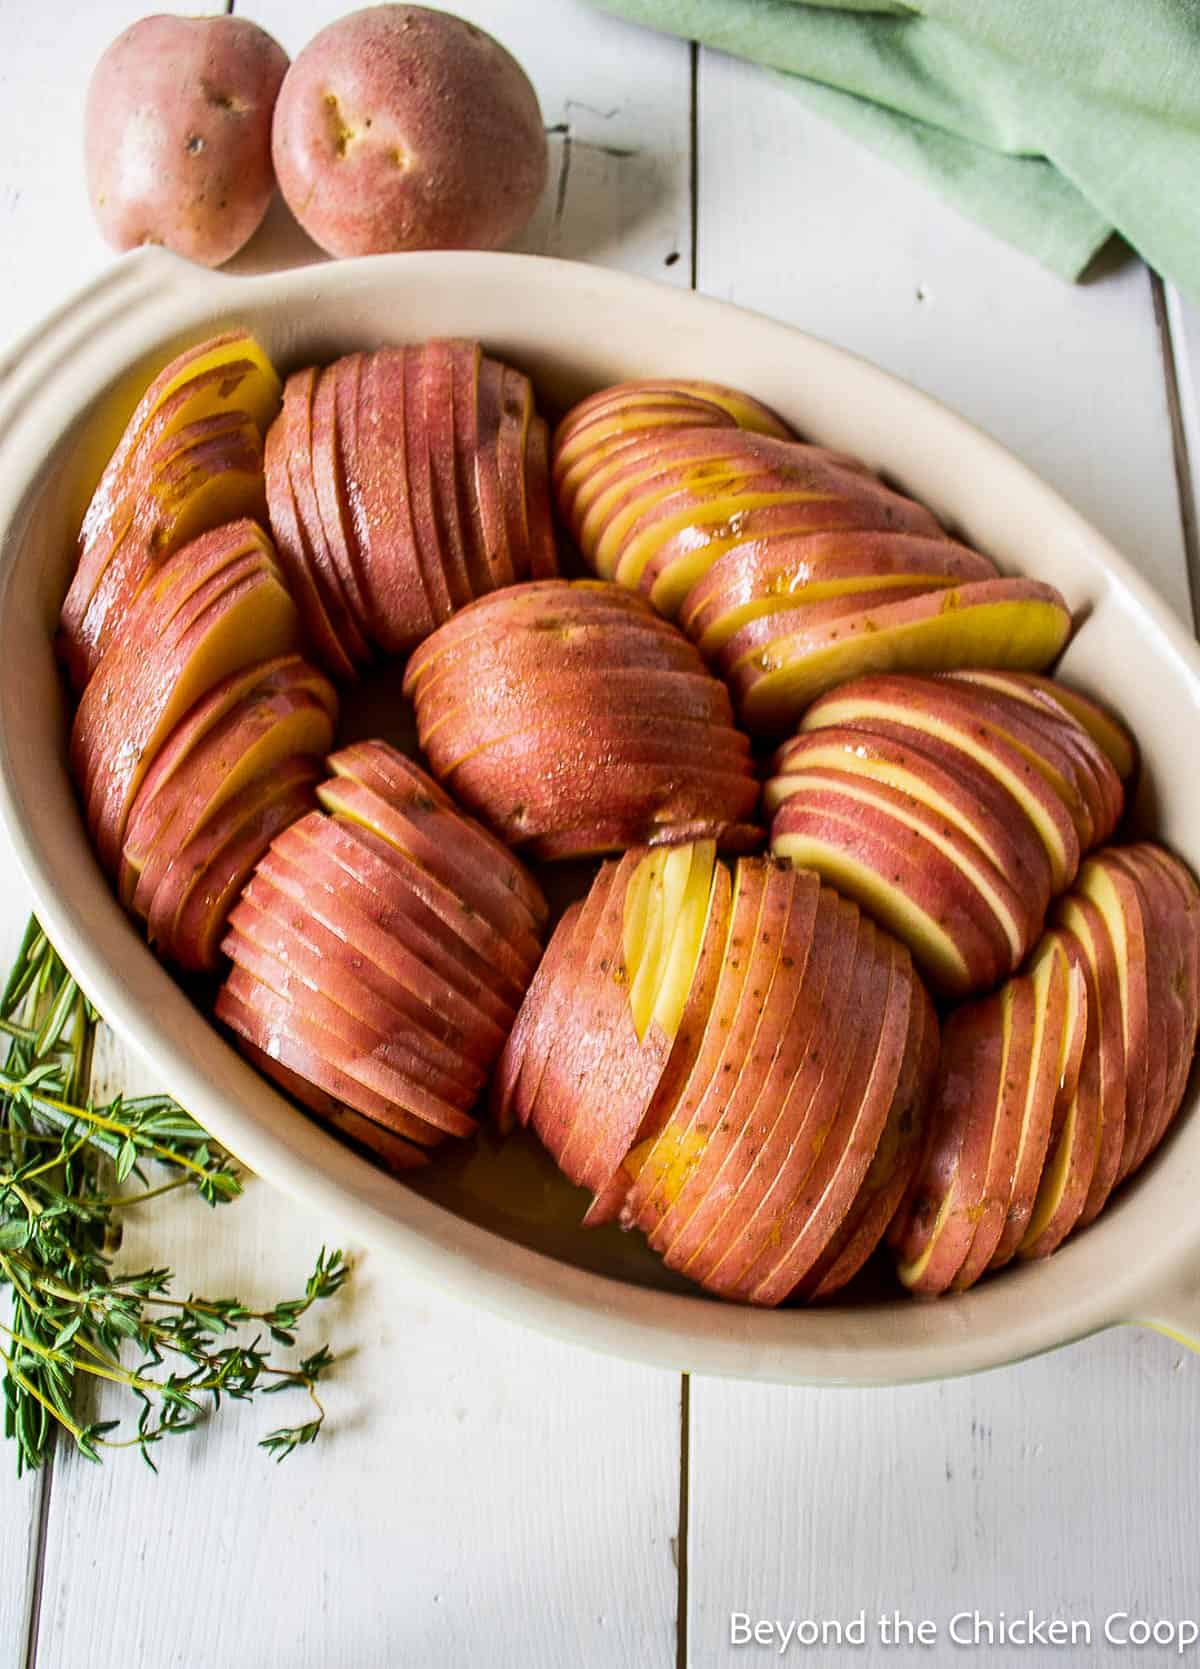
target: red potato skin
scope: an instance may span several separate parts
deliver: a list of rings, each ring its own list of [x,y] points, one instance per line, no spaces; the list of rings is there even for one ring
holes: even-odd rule
[[[158,633],[157,597],[150,595],[91,681],[76,712],[71,738],[71,765],[85,800],[88,824],[104,867],[115,874],[130,808],[141,780],[153,758],[146,755],[154,732],[185,668],[213,632],[221,631],[260,587],[276,587],[276,641],[262,644],[267,657],[295,648],[299,624],[273,565],[267,559],[247,557],[199,588],[168,629],[171,635],[165,642]],[[247,658],[241,650],[218,661],[214,683],[246,664]],[[178,556],[186,561],[195,546],[187,546]]]
[[[513,1014],[523,996],[528,971],[486,923],[464,912],[452,894],[387,843],[369,835],[369,831],[334,818],[322,817],[289,830],[276,844],[276,850],[302,866],[309,854],[323,857],[383,898],[394,894],[403,903],[406,919],[422,924],[429,936],[443,947],[444,953],[469,972],[472,978],[487,986]]]
[[[220,944],[228,914],[275,835],[314,809],[314,787],[320,773],[310,762],[299,757],[289,767],[281,767],[269,781],[259,779],[223,808],[219,814],[172,855],[151,901],[147,922],[147,934],[160,955],[190,971],[215,972],[220,965]]]
[[[803,982],[781,1059],[769,1074],[763,1094],[729,1151],[714,1184],[679,1233],[663,1238],[665,1261],[717,1292],[729,1293],[769,1237],[769,1223],[760,1222],[763,1201],[788,1184],[788,1159],[811,1134],[818,1109],[835,1098],[858,1045],[866,1042],[866,1013],[854,1003],[858,984],[875,969],[875,927],[845,900],[839,900],[826,889],[818,894],[818,916],[808,963],[815,980]],[[840,947],[828,956],[829,932]]]
[[[311,727],[314,759],[332,745],[336,710],[322,697],[333,694],[330,686],[297,656],[277,667],[241,700],[222,708],[224,693],[218,686],[218,702],[210,697],[196,704],[168,738],[140,786],[128,819],[119,877],[122,900],[143,915],[175,848],[196,833],[208,816],[229,772],[250,749],[269,744],[273,728],[306,719]],[[272,763],[262,763],[257,774],[273,774],[288,756],[280,750]],[[325,686],[323,690],[305,678],[305,671]],[[182,730],[188,740],[178,747],[175,740]],[[276,748],[286,731],[277,732]],[[288,751],[301,751],[285,741]],[[237,675],[224,688],[240,681]]]
[[[1040,1079],[1031,1122],[1016,1156],[1001,1230],[987,1259],[988,1270],[1000,1269],[1012,1260],[1020,1246],[1036,1202],[1038,1187],[1051,1149],[1070,1107],[1080,1093],[1084,1054],[1089,1033],[1088,984],[1083,965],[1085,960],[1073,936],[1061,934],[1055,936],[1065,958],[1064,994],[1053,1036],[1048,1022],[1041,1060],[1033,1066]],[[1081,1126],[1094,1133],[1098,1102],[1094,1094],[1082,1110]],[[1063,1036],[1070,1019],[1070,998],[1073,988],[1079,1002],[1071,1034]],[[1089,1177],[1084,1177],[1075,1191],[1078,1207],[1082,1207]],[[1095,1079],[1083,1090],[1095,1090]],[[977,1268],[979,1259],[972,1256],[972,1264]]]
[[[548,152],[537,96],[518,63],[491,36],[452,15],[418,6],[380,5],[346,15],[320,32],[297,57],[280,90],[273,123],[272,152],[280,189],[303,229],[335,257],[434,248],[493,249],[509,241],[527,222],[544,190]]]
[[[305,986],[333,998],[335,1005],[346,1010],[357,1021],[374,1029],[384,1038],[398,1038],[430,1067],[427,1085],[454,1102],[461,1096],[468,1106],[482,1087],[486,1077],[484,1069],[433,1035],[412,1009],[397,1007],[359,977],[358,959],[350,946],[343,945],[340,954],[331,964],[327,951],[316,947],[308,935],[305,912],[287,907],[276,909],[275,900],[261,893],[256,898],[241,898],[229,918],[229,928],[288,974],[289,988]],[[315,1018],[320,1016],[316,1005],[310,1005]]]
[[[1017,1244],[1011,1253],[1003,1242],[993,1256],[988,1269],[1003,1268],[1013,1255],[1026,1260],[1048,1256],[1078,1225],[1095,1175],[1103,1138],[1103,1121],[1106,1115],[1102,1084],[1101,1049],[1105,1046],[1098,1028],[1100,1018],[1095,999],[1096,986],[1090,962],[1072,933],[1060,931],[1061,940],[1080,972],[1086,987],[1085,1034],[1081,1051],[1073,1100],[1074,1118],[1067,1178],[1059,1205],[1035,1240],[1027,1245],[1024,1240],[1042,1177],[1035,1177],[1027,1208],[1015,1226],[1018,1230]],[[1068,1136],[1067,1115],[1073,1103],[1062,1106],[1063,1120],[1051,1131],[1042,1169],[1048,1169],[1056,1162],[1058,1147]]]
[[[246,890],[248,897],[273,901],[272,907],[307,917],[306,932],[334,956],[341,956],[340,944],[351,944],[359,955],[358,976],[404,1011],[419,1017],[431,1035],[459,1050],[466,1058],[487,1064],[501,1049],[512,1016],[502,1010],[498,1017],[475,992],[465,991],[439,968],[430,966],[417,941],[410,947],[401,936],[379,925],[369,899],[365,900],[325,865],[310,865],[306,872],[280,856],[273,845],[260,862]]]
[[[370,862],[370,853],[348,852],[340,841],[327,845],[327,831],[334,828],[331,820],[322,816],[303,820],[274,842],[263,868],[273,879],[299,881],[301,903],[305,886],[320,886],[355,910],[355,930],[361,934],[364,948],[382,965],[407,967],[413,956],[475,1008],[500,1032],[497,1051],[519,1005],[497,990],[490,969],[480,966],[478,957],[446,930],[444,923],[404,883],[403,878],[384,864]],[[393,941],[404,949],[403,959],[389,955]]]
[[[962,996],[995,983],[1013,970],[1012,947],[986,900],[961,869],[917,834],[893,822],[866,817],[861,803],[821,788],[792,797],[781,807],[772,824],[772,848],[781,856],[791,856],[789,845],[792,840],[815,840],[831,853],[849,855],[938,923],[958,955],[955,966],[939,966],[922,956],[918,960],[927,978],[951,995]],[[903,923],[884,921],[884,925],[899,936]]]
[[[1073,894],[1068,904],[1079,916],[1078,927],[1063,913],[1061,931],[1077,938],[1086,966],[1089,1033],[1095,1020],[1097,1031],[1087,1039],[1087,1053],[1095,1051],[1099,1103],[1095,1153],[1084,1198],[1077,1216],[1077,1226],[1086,1226],[1102,1209],[1115,1186],[1124,1140],[1127,1103],[1124,1028],[1119,985],[1119,973],[1113,947],[1098,908],[1088,899]],[[1086,1059],[1082,1071],[1088,1073]]]
[[[573,992],[575,971],[592,941],[615,884],[617,863],[604,863],[579,910],[564,917],[548,954],[554,976],[545,987],[545,996],[526,1033],[519,1068],[513,1082],[511,1106],[517,1122],[527,1127],[535,1115],[542,1078]]]
[[[793,1294],[804,1301],[820,1301],[834,1294],[852,1280],[880,1244],[910,1185],[922,1152],[927,1105],[937,1068],[940,1039],[936,1011],[919,978],[915,978],[904,1069],[883,1136],[859,1193],[839,1229]]]
[[[232,519],[266,520],[261,451],[255,430],[244,436],[227,435],[219,441],[196,451],[187,477],[173,503],[164,493],[157,506],[147,498],[99,582],[80,634],[82,652],[75,682],[80,688],[94,672],[107,647],[119,633],[142,587],[182,543],[179,522],[192,513],[192,537]],[[191,505],[219,476],[225,497],[221,513],[211,514],[196,527]]]
[[[951,1284],[954,1291],[966,1290],[979,1279],[997,1250],[1013,1186],[1017,1149],[1027,1097],[1033,1097],[1035,1119],[1041,1124],[1043,1152],[1053,1101],[1052,1087],[1046,1097],[1045,1068],[1052,1051],[1056,1057],[1060,1041],[1062,1012],[1050,1015],[1050,1002],[1065,1003],[1065,981],[1055,997],[1049,993],[1042,1048],[1035,1054],[1033,1047],[1037,1008],[1034,981],[1028,976],[1014,980],[1010,1032],[1000,1091],[994,1106],[986,1156],[977,1175],[978,1192],[958,1195],[944,1233],[961,1228],[964,1217],[972,1227],[961,1264]]]
[[[687,1242],[666,1252],[668,1262],[723,1296],[749,1296],[747,1279],[762,1253],[774,1244],[777,1231],[776,1213],[810,1171],[815,1154],[832,1129],[832,1120],[854,1061],[864,1053],[873,1058],[880,1009],[877,1001],[867,1005],[865,996],[881,997],[886,988],[876,950],[877,929],[851,905],[840,900],[837,907],[845,949],[823,990],[820,1018],[807,1032],[809,1046],[802,1065],[790,1084],[781,1083],[744,1141],[738,1144],[716,1206],[721,1209],[689,1227]],[[800,1023],[807,1028],[807,1012]]]
[[[1139,1169],[1156,1145],[1159,1132],[1165,1128],[1169,1073],[1175,1073],[1182,1025],[1178,1000],[1172,986],[1177,969],[1176,911],[1160,872],[1146,864],[1138,847],[1113,848],[1106,856],[1109,862],[1120,867],[1133,884],[1141,911],[1145,964],[1148,1045],[1146,1105],[1136,1150],[1129,1156],[1127,1175]]]
[[[1041,921],[1051,898],[1051,873],[1045,850],[1019,804],[1005,788],[966,757],[958,756],[932,740],[898,742],[891,737],[834,727],[800,734],[778,749],[764,793],[764,808],[772,813],[803,785],[803,767],[808,763],[851,769],[851,759],[862,777],[871,781],[880,767],[906,773],[914,797],[920,801],[922,788],[954,808],[959,816],[949,822],[973,839],[984,855],[1006,875],[1025,901],[1027,912]]]
[[[1060,796],[1005,735],[989,727],[983,734],[943,692],[953,692],[939,681],[904,675],[868,675],[843,686],[818,699],[807,711],[801,727],[803,734],[835,726],[878,736],[927,752],[953,772],[961,760],[973,776],[981,772],[994,778],[1002,805],[1006,794],[1016,803],[1012,783],[1022,784],[1028,796],[1037,801],[1044,821],[1051,825],[1051,837],[1037,831],[1051,867],[1051,888],[1056,893],[1067,889],[1077,873],[1081,852],[1077,828]],[[968,743],[979,746],[982,759],[968,751]]]
[[[237,1047],[306,1106],[323,1118],[332,1110],[348,1112],[363,1125],[375,1127],[391,1141],[418,1155],[417,1165],[427,1162],[426,1148],[436,1145],[437,1134],[424,1125],[410,1137],[401,1135],[393,1105],[336,1069],[320,1050],[320,1033],[302,1039],[280,1026],[268,1008],[265,1012],[256,1001],[257,983],[242,995],[223,984],[215,1003],[215,1016],[231,1030]]]
[[[302,540],[298,514],[288,474],[288,442],[284,424],[277,420],[270,426],[264,444],[264,468],[269,520],[279,563],[299,611],[308,645],[315,658],[339,682],[353,682],[357,676],[356,667],[335,631]]]
[[[487,890],[485,878],[473,874],[465,865],[447,864],[442,843],[451,844],[457,833],[450,818],[443,817],[435,837],[410,821],[380,794],[349,777],[337,777],[324,783],[319,792],[322,807],[330,814],[371,828],[401,854],[415,862],[460,899],[463,910],[478,916],[532,969],[541,955],[541,942],[524,908],[507,889]]]
[[[431,1060],[422,1033],[391,1016],[385,1030],[377,1024],[378,1012],[369,1019],[325,995],[322,987],[312,985],[305,962],[295,963],[290,953],[290,935],[285,934],[281,955],[273,954],[231,922],[222,945],[238,973],[248,974],[291,1006],[299,1020],[319,1026],[346,1047],[333,1060],[343,1059],[351,1075],[391,1097],[426,1123],[455,1135],[472,1134],[465,1111],[477,1092],[457,1071],[451,1072]]]
[[[1163,873],[1174,895],[1173,913],[1180,943],[1180,958],[1172,983],[1183,1009],[1176,1076],[1169,1088],[1162,1135],[1177,1112],[1190,1075],[1200,1021],[1200,890],[1191,874],[1180,861],[1163,849],[1150,843],[1144,843],[1137,849]]]
[[[870,589],[872,580],[909,575],[949,585],[957,581],[987,577],[996,571],[989,559],[949,540],[863,529],[846,532],[795,533],[747,541],[723,552],[687,594],[678,616],[681,627],[697,642],[729,612],[750,603],[773,598],[800,607],[805,606],[807,588],[829,580],[861,579],[861,590]]]
[[[560,975],[564,957],[583,907],[583,901],[577,901],[566,910],[558,923],[534,976],[493,1075],[489,1100],[493,1121],[502,1134],[509,1134],[516,1121],[513,1100],[526,1052],[532,1037],[539,1031],[551,991]]]
[[[425,1167],[429,1160],[424,1150],[346,1105],[259,1049],[243,1035],[237,1035],[237,1046],[246,1059],[294,1099],[392,1173],[398,1175]],[[231,1014],[237,1014],[242,1024],[252,1026],[253,1022],[234,999],[226,999]]]
[[[327,613],[347,653],[359,664],[371,659],[356,597],[335,564],[320,515],[312,473],[312,406],[317,373],[314,367],[290,375],[285,385],[282,408],[277,423],[283,430],[287,449],[286,471],[295,508],[302,549],[324,599]]]
[[[93,211],[107,241],[119,251],[154,242],[210,267],[222,264],[247,242],[262,221],[274,188],[271,148],[272,113],[288,67],[288,57],[273,38],[248,19],[223,15],[191,18],[159,15],[144,18],[123,32],[102,55],[89,84],[84,119],[88,189]]]
[[[925,1146],[910,1190],[887,1234],[898,1263],[910,1266],[930,1249],[927,1265],[910,1289],[926,1295],[947,1291],[964,1259],[974,1227],[957,1210],[958,1203],[979,1193],[1001,1082],[1003,1059],[1000,998],[995,995],[954,1010],[944,1026],[937,1082],[931,1099]],[[937,1220],[948,1195],[951,1202],[940,1230]]]
[[[800,1191],[788,1203],[779,1228],[785,1251],[778,1257],[773,1244],[747,1279],[759,1278],[750,1294],[751,1302],[768,1307],[779,1305],[811,1270],[851,1209],[873,1161],[904,1072],[914,980],[911,959],[898,941],[880,942],[881,961],[890,962],[890,974],[874,1050],[858,1051],[847,1087],[821,1151]]]
[[[611,1175],[633,1141],[670,1053],[670,1043],[654,1027],[639,1041],[629,1004],[630,980],[623,953],[623,925],[628,883],[647,854],[638,849],[626,855],[617,868],[604,911],[589,942],[581,945],[578,960],[572,955],[571,992],[543,1071],[531,1112],[532,1125],[569,1180],[594,1187]]]
[[[431,1123],[396,1102],[393,1091],[404,1092],[400,1074],[368,1056],[356,1057],[354,1047],[295,1009],[294,1005],[235,962],[216,999],[215,1014],[222,1020],[291,1069],[388,1128],[418,1144],[432,1146],[445,1134],[443,1125]],[[459,1117],[421,1097],[434,1118],[459,1124]],[[361,1064],[375,1082],[363,1082],[348,1066]],[[387,1082],[388,1090],[379,1089],[379,1082]]]
[[[515,903],[528,917],[528,927],[538,934],[548,920],[548,907],[540,886],[512,852],[478,823],[463,813],[425,770],[384,742],[355,743],[330,756],[327,764],[335,776],[358,781],[389,802],[414,829],[426,828],[438,846],[439,855],[446,868],[445,879],[470,897],[475,888],[486,901],[476,906],[490,917],[499,904],[502,914],[497,926],[508,920],[507,901]]]

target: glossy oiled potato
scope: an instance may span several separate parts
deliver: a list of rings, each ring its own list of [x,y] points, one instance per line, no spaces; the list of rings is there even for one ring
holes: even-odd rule
[[[455,16],[418,6],[381,5],[351,14],[323,30],[297,57],[280,92],[273,128],[273,155],[280,189],[300,224],[327,252],[341,256],[427,248],[494,248],[510,240],[528,221],[546,182],[546,141],[536,94],[519,64],[489,35]]]
[[[289,59],[274,39],[251,21],[234,16],[184,17],[150,16],[131,26],[106,49],[93,74],[86,105],[85,138],[88,185],[94,212],[106,239],[119,250],[156,242],[205,265],[218,266],[244,245],[262,221],[274,187],[270,148],[271,116]]]

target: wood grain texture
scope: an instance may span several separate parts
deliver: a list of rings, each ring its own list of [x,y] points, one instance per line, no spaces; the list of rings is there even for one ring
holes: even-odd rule
[[[864,1607],[946,1619],[960,1606],[992,1613],[1040,1608],[1096,1617],[1124,1605],[1157,1617],[1195,1611],[1189,1550],[1200,1527],[1200,1487],[1188,1458],[1200,1365],[1167,1340],[1125,1329],[1038,1362],[954,1384],[888,1392],[797,1392],[692,1380],[688,1542],[690,1662],[699,1669],[758,1658],[763,1649],[729,1645],[730,1610],[766,1617],[845,1617]],[[1169,413],[1148,274],[1136,263],[1112,266],[1084,286],[1069,286],[944,208],[902,175],[802,109],[783,83],[707,51],[700,55],[698,119],[698,275],[700,288],[787,320],[859,352],[930,391],[992,432],[1056,486],[1123,549],[1185,619],[1190,615]],[[810,1658],[888,1664],[1001,1660],[999,1653],[957,1654],[943,1640],[941,1652],[821,1647]],[[1065,1661],[1054,1649],[1016,1654],[1022,1665]]]
[[[445,1300],[355,1244],[353,1230],[321,1223],[257,1182],[237,1206],[218,1213],[175,1199],[127,1231],[121,1262],[172,1264],[184,1286],[270,1302],[303,1280],[322,1241],[352,1245],[359,1262],[351,1291],[304,1335],[331,1336],[345,1363],[329,1386],[330,1439],[278,1467],[254,1446],[257,1436],[304,1413],[286,1398],[225,1412],[202,1434],[160,1454],[159,1479],[128,1455],[96,1468],[60,1452],[48,1520],[37,1666],[240,1663],[294,1669],[486,1662],[503,1669],[562,1663],[606,1669],[674,1662],[677,1581],[674,1551],[679,1499],[679,1379],[584,1354]],[[494,32],[528,66],[554,133],[551,188],[525,246],[687,280],[688,259],[664,265],[669,254],[690,248],[690,72],[687,46],[663,41],[629,56],[630,31],[584,6],[503,2],[455,7]],[[20,228],[23,254],[0,236],[1,275],[19,290],[23,327],[58,299],[45,275],[62,273],[62,294],[106,261],[81,199],[51,228],[44,198],[52,182],[79,183],[78,140],[44,123],[12,175],[23,197],[0,221]],[[34,53],[22,65],[31,115],[52,93],[74,112],[96,53],[136,11],[105,4],[68,60]],[[234,269],[246,271],[321,258],[278,204]],[[346,4],[265,2],[237,9],[263,23],[293,52]],[[28,1595],[18,1559],[34,1520],[13,1510],[0,1533],[0,1640]],[[119,1083],[131,1067],[107,1041],[104,1073]],[[44,32],[62,39],[61,15]]]

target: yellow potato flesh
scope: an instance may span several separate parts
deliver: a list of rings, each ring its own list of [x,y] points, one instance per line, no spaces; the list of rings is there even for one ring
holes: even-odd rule
[[[659,1027],[669,1040],[673,1040],[678,1030],[697,969],[708,919],[713,889],[716,854],[715,841],[707,840],[694,843],[686,883],[669,941],[664,933],[664,955],[657,985],[651,1022]]]
[[[260,346],[247,334],[189,360],[170,375],[170,366],[161,376],[161,386],[152,383],[131,418],[118,433],[112,424],[98,426],[87,445],[97,453],[96,472],[104,471],[88,506],[79,513],[85,550],[114,507],[120,475],[133,463],[140,438],[167,399],[211,370],[229,366],[229,381],[203,383],[192,399],[182,400],[161,438],[175,434],[186,425],[226,410],[246,411],[263,435],[279,407],[281,392],[280,380]]]
[[[963,990],[970,985],[970,970],[953,940],[931,916],[900,890],[887,884],[877,872],[840,848],[806,835],[786,834],[773,841],[773,851],[798,867],[814,870],[831,885],[862,903],[866,911],[908,945],[925,967],[933,971],[947,990]]]
[[[1031,971],[1034,984],[1034,1017],[1030,1046],[1030,1059],[1015,1163],[1013,1169],[1013,1176],[1018,1175],[1041,1080],[1039,1064],[1045,1042],[1049,999],[1053,982],[1065,957],[1065,953],[1057,941],[1052,941],[1050,950],[1039,957]],[[1065,1049],[1070,1037],[1070,1031],[1064,1026],[1059,1043],[1059,1064],[1055,1082],[1060,1082],[1065,1064]],[[998,1128],[993,1137],[993,1146],[1000,1134]]]
[[[781,588],[739,604],[715,620],[704,632],[697,642],[702,654],[708,656],[724,645],[735,632],[750,621],[765,614],[803,608],[813,603],[868,590],[873,592],[922,585],[930,590],[947,589],[960,582],[951,575],[901,572],[892,574],[868,576],[858,575],[810,582],[794,590]],[[658,606],[658,585],[651,596]],[[705,562],[705,570],[712,564],[710,560]]]
[[[1004,864],[1000,855],[987,838],[985,829],[977,825],[958,807],[930,786],[915,769],[911,770],[874,757],[858,755],[843,747],[832,746],[827,749],[815,749],[803,754],[804,771],[811,766],[830,768],[883,783],[923,804],[976,844],[989,860],[1003,870]],[[770,816],[790,797],[804,788],[806,778],[802,771],[795,774],[785,773],[768,781],[764,788],[764,809]]]
[[[190,360],[173,375],[165,377],[154,402],[141,416],[141,427],[145,426],[170,396],[212,369],[228,365],[232,376],[237,373],[237,386],[225,385],[231,390],[222,398],[218,390],[204,389],[194,409],[188,406],[179,426],[232,407],[245,411],[253,418],[261,433],[268,427],[278,408],[281,395],[280,379],[260,345],[249,334],[238,336],[217,348]]]
[[[904,709],[888,702],[866,703],[855,700],[842,712],[834,702],[821,715],[823,725],[849,724],[872,718],[909,725],[967,754],[1013,794],[1035,827],[1049,858],[1055,891],[1069,883],[1068,855],[1059,830],[1038,796],[1029,794],[1022,776],[1007,765],[988,745],[966,729],[944,723],[918,708]],[[802,724],[801,729],[810,734],[817,728]]]
[[[629,1004],[639,1040],[644,1037],[653,1003],[653,980],[663,928],[664,902],[664,872],[669,852],[653,853],[641,862],[627,891],[623,931],[626,973],[629,981]]]
[[[622,1164],[631,1179],[636,1180],[645,1167],[649,1166],[654,1192],[664,1191],[670,1204],[674,1202],[704,1151],[709,1134],[692,1127],[682,1131],[671,1124],[671,1114],[689,1088],[686,1083],[680,1085],[671,1108],[666,1110],[662,1129],[630,1150]],[[734,870],[725,928],[725,939],[722,960],[728,959],[743,871],[739,864]],[[716,893],[715,842],[697,842],[699,848],[713,848],[709,893],[704,909],[699,938],[701,946],[710,920],[712,900]],[[713,1023],[714,1016],[710,1013],[704,1024]]]
[[[1105,755],[1123,781],[1131,776],[1136,764],[1136,750],[1132,738],[1120,723],[1087,697],[1049,677],[1025,673],[1020,683],[1011,681],[1002,674],[980,671],[972,673],[971,681],[1019,698],[1036,707],[1041,705],[1037,692],[1043,692],[1065,709],[1085,731]]]
[[[635,522],[663,498],[689,489],[697,493],[708,487],[715,488],[742,480],[749,474],[761,472],[761,464],[751,459],[700,453],[690,458],[656,458],[634,472],[622,473],[618,463],[600,472],[602,483],[589,482],[587,486],[602,485],[604,490],[593,494],[581,488],[575,511],[580,546],[603,576],[614,579],[622,541]]]
[[[734,529],[741,514],[754,509],[829,501],[829,494],[795,488],[772,490],[722,492],[725,483],[720,483],[716,492],[697,496],[689,506],[657,520],[621,548],[615,578],[632,589],[639,587],[644,570],[663,545],[678,534],[731,525]],[[690,589],[715,561],[716,545],[711,541],[699,544],[670,563],[654,582],[651,598],[657,610],[673,617]],[[727,484],[736,488],[735,478]]]
[[[1136,765],[1136,749],[1129,735],[1120,725],[1087,699],[1047,679],[1038,681],[1040,687],[1045,688],[1078,722],[1107,757],[1123,782],[1131,777]]]
[[[661,985],[666,972],[682,909],[693,859],[693,848],[688,845],[668,850],[661,872],[661,908],[652,955],[645,959],[646,976],[638,990],[631,993],[635,1025],[640,1040],[645,1037],[655,1013]]]
[[[993,665],[1030,670],[1047,665],[1061,649],[1071,624],[1063,609],[1052,602],[1026,598],[956,606],[954,592],[946,592],[942,612],[880,630],[869,629],[811,652],[794,653],[787,637],[747,655],[739,665],[752,662],[763,674],[746,693],[742,709],[748,722],[779,729],[793,719],[819,695],[840,684],[870,673],[909,672],[927,673],[960,667]]]
[[[187,821],[186,832],[175,828],[176,819],[170,819],[159,832],[159,841],[172,829],[171,844],[180,845],[195,834],[232,798],[257,778],[273,771],[294,755],[305,754],[320,757],[327,753],[333,741],[333,724],[329,713],[321,706],[311,705],[282,716],[243,753],[232,761],[223,760],[213,768],[219,773],[208,798],[194,808],[190,816],[187,807],[180,807],[180,813]],[[139,873],[148,854],[127,853],[130,866]]]
[[[829,790],[874,810],[882,817],[919,836],[959,869],[983,898],[1000,925],[1009,943],[1015,964],[1023,955],[1026,943],[1021,924],[1015,920],[1005,901],[997,892],[990,877],[929,822],[906,812],[905,808],[871,793],[869,780],[852,784],[814,769],[805,771],[800,779],[802,787]],[[903,793],[911,793],[909,784],[903,784]],[[968,831],[969,838],[974,842],[974,834]]]
[[[646,1170],[654,1192],[663,1199],[668,1207],[677,1200],[704,1153],[707,1143],[707,1134],[692,1126],[682,1130],[669,1125],[656,1137],[651,1137],[634,1147],[624,1162],[625,1168],[632,1177],[637,1178]]]
[[[1122,1016],[1122,1032],[1127,1052],[1130,1044],[1130,1016],[1129,973],[1130,949],[1121,901],[1109,875],[1101,865],[1089,862],[1081,868],[1074,887],[1095,905],[1106,925],[1115,955]]]
[[[610,412],[599,412],[586,423],[573,431],[557,452],[555,466],[561,496],[566,500],[582,480],[586,480],[600,463],[619,449],[619,444],[653,429],[717,426],[701,407],[685,404],[674,405],[664,396],[647,396],[638,401],[616,407]]]
[[[1069,1178],[1079,1112],[1079,1094],[1077,1089],[1066,1112],[1056,1148],[1044,1166],[1031,1215],[1018,1249],[1019,1253],[1026,1251],[1036,1243],[1058,1210]],[[1081,979],[1072,968],[1069,984],[1068,1007],[1064,1023],[1059,1054],[1058,1082],[1061,1084],[1076,1026],[1080,1023],[1084,989]],[[1023,1128],[1021,1150],[1016,1161],[1019,1169],[1023,1149],[1025,1132]]]
[[[296,650],[300,640],[299,620],[293,600],[279,581],[272,577],[250,587],[213,621],[210,629],[202,632],[140,750],[137,763],[127,785],[117,831],[119,842],[138,787],[170,732],[189,709],[223,679],[254,663]]]

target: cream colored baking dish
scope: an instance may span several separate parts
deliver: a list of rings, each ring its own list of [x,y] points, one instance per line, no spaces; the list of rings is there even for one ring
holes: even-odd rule
[[[107,405],[131,409],[140,383],[180,345],[239,322],[253,328],[281,368],[384,342],[451,333],[475,337],[532,373],[544,397],[558,405],[602,383],[656,372],[708,377],[743,386],[776,408],[806,436],[859,455],[912,492],[1003,565],[1057,584],[1082,622],[1064,663],[1073,679],[1106,695],[1140,735],[1146,760],[1140,807],[1148,825],[1200,870],[1200,652],[1166,608],[1097,533],[1005,450],[926,396],[848,354],[776,323],[686,293],[582,265],[503,255],[435,254],[368,259],[255,278],[217,276],[149,250],[124,259],[0,362],[0,807],[48,930],[86,991],[158,1078],[225,1144],[271,1183],[343,1220],[361,1237],[455,1294],[582,1343],[675,1368],[801,1383],[895,1382],[957,1374],[1023,1357],[1119,1322],[1148,1322],[1186,1337],[1200,1335],[1200,1129],[1193,1093],[1163,1150],[1097,1223],[1045,1263],[1016,1268],[958,1298],[920,1305],[896,1293],[814,1311],[752,1312],[685,1290],[632,1236],[576,1229],[582,1203],[531,1145],[482,1142],[468,1158],[447,1158],[418,1190],[387,1178],[299,1114],[232,1050],[155,959],[115,901],[90,852],[65,767],[65,707],[50,635],[68,576],[77,514],[99,467],[96,414]]]

